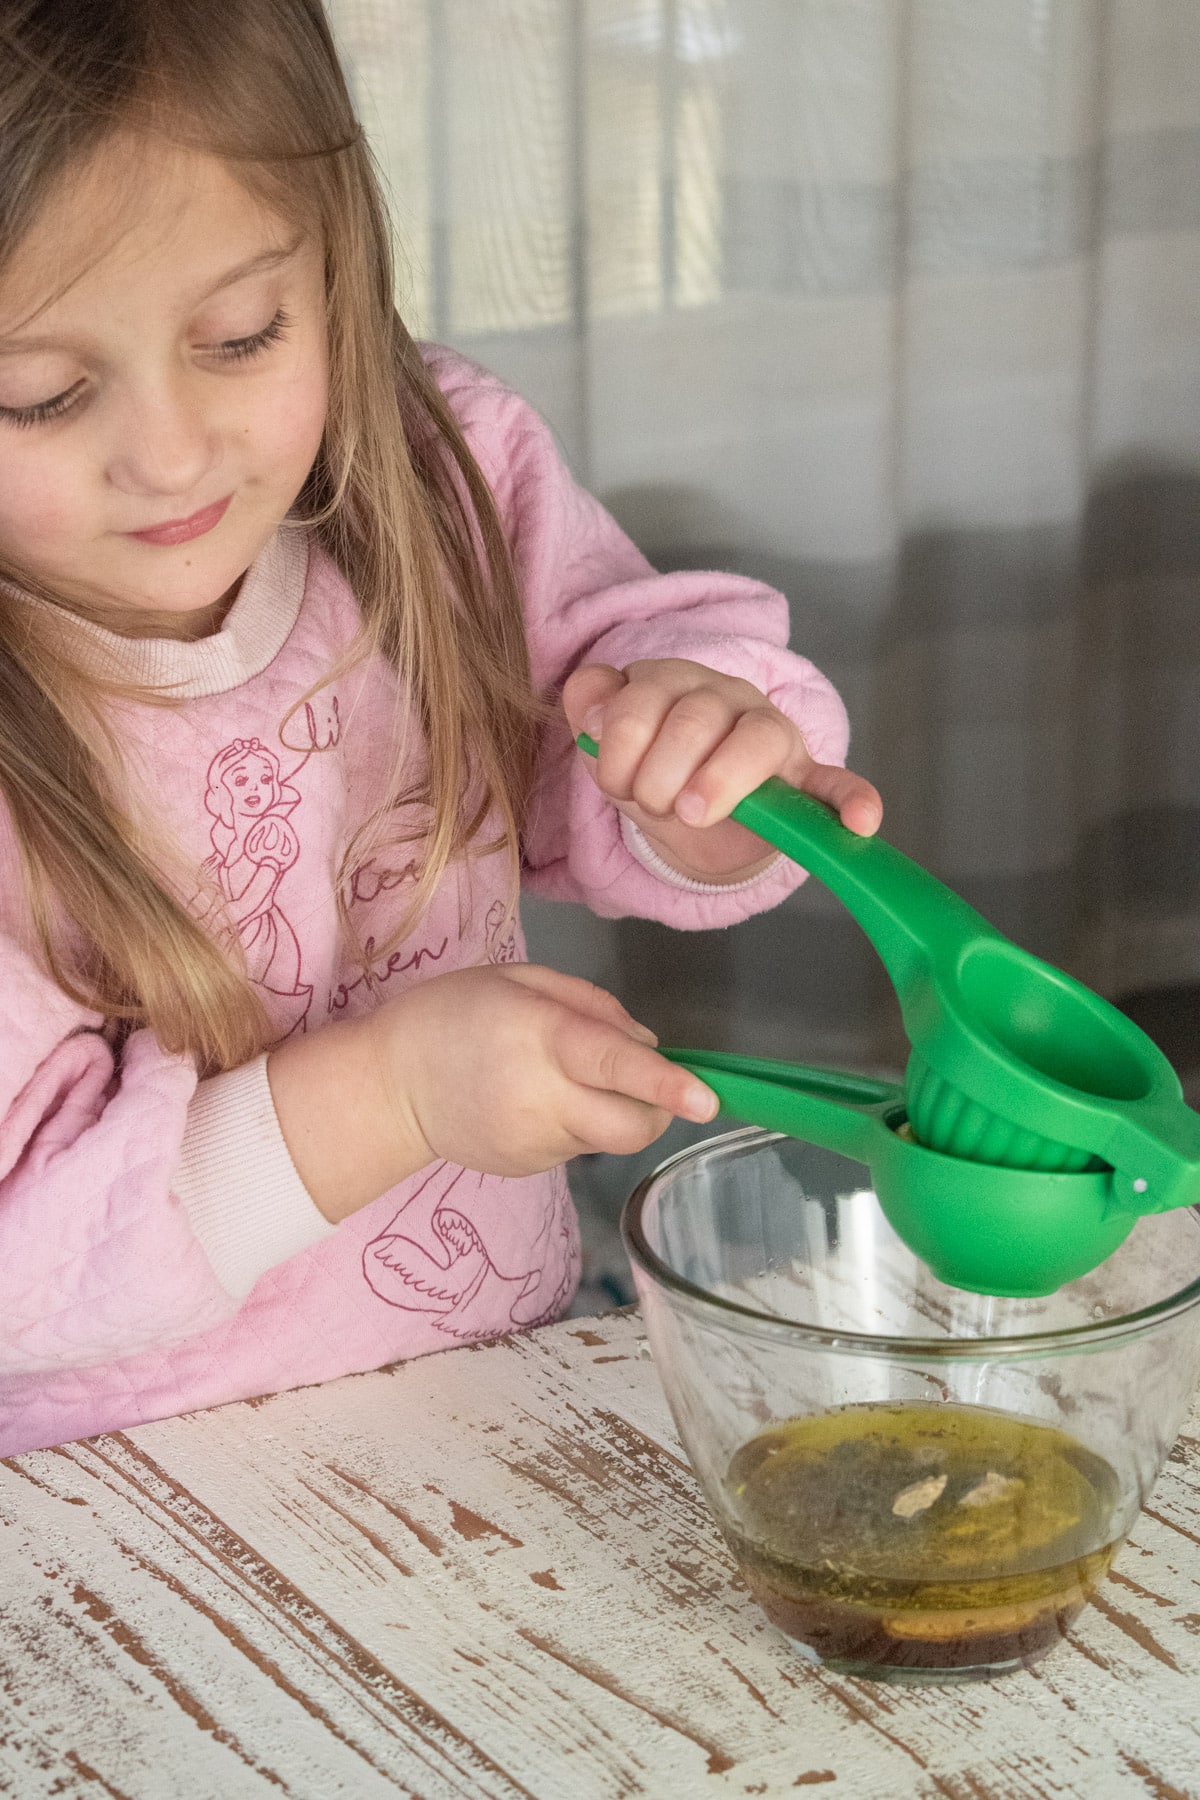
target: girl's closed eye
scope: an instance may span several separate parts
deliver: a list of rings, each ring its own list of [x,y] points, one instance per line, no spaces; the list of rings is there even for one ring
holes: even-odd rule
[[[213,347],[213,354],[220,360],[230,362],[246,360],[259,354],[284,337],[292,319],[283,309],[279,309],[265,327],[258,332],[247,336],[225,340]]]
[[[71,410],[80,397],[86,384],[81,380],[62,392],[44,401],[22,407],[0,406],[0,419],[19,428],[27,428],[59,418]]]

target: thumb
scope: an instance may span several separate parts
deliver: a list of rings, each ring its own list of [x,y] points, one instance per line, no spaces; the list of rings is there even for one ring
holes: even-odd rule
[[[846,826],[858,835],[871,836],[877,831],[883,817],[883,803],[875,787],[862,777],[845,768],[812,762],[798,785],[836,811]]]
[[[594,663],[579,668],[568,679],[562,691],[562,703],[573,737],[587,729],[587,720],[592,713],[601,708],[628,683],[624,673],[609,665]]]

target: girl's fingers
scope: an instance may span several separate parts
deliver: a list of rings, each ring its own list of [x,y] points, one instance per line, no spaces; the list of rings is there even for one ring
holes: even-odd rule
[[[723,738],[678,794],[674,809],[677,816],[688,826],[708,826],[726,817],[739,801],[769,776],[780,772],[789,763],[795,764],[798,754],[808,763],[799,732],[783,714],[767,703],[741,713]]]
[[[573,735],[588,729],[588,722],[596,723],[593,715],[604,708],[611,699],[627,685],[626,674],[609,665],[596,663],[586,665],[575,671],[567,680],[562,691],[562,704]]]
[[[617,802],[634,803],[648,818],[666,820],[673,816],[688,827],[708,827],[725,818],[740,799],[772,774],[778,774],[831,806],[849,829],[867,837],[878,829],[884,808],[872,784],[847,770],[810,761],[797,728],[749,683],[678,660],[666,659],[650,664],[632,663],[624,672],[600,663],[576,671],[564,686],[563,703],[573,731],[586,730],[599,741],[599,753],[593,772],[602,791]]]
[[[665,820],[675,814],[679,794],[695,784],[697,772],[707,768],[738,725],[737,707],[728,696],[711,689],[698,689],[675,700],[665,714],[635,773],[630,798],[649,816]]]
[[[732,700],[742,690],[752,699],[755,691],[747,684],[700,669],[698,665],[678,659],[665,659],[648,663],[631,663],[622,675],[623,686],[601,704],[593,703],[582,723],[600,745],[594,773],[602,791],[615,800],[640,802],[635,784],[640,782],[644,759],[653,745],[656,751],[660,733],[679,702],[692,703],[692,711],[701,728],[701,755],[728,729],[739,707]],[[724,721],[713,738],[710,720],[716,715]],[[666,817],[674,797],[671,793],[662,812]],[[662,791],[657,785],[650,796],[658,802]],[[569,685],[564,690],[564,705],[568,696]]]
[[[644,757],[654,742],[673,703],[672,696],[657,689],[646,687],[639,691],[627,688],[604,709],[601,729],[593,719],[593,736],[598,730],[598,752],[594,773],[601,790],[613,800],[634,801],[636,782]]]
[[[584,1017],[611,1026],[648,1044],[658,1043],[655,1034],[632,1017],[616,996],[588,981],[544,966],[531,964],[505,965],[505,973],[509,978]]]
[[[575,1145],[571,1154],[602,1152],[613,1155],[630,1155],[644,1149],[662,1135],[670,1123],[672,1115],[667,1110],[654,1108],[623,1096],[578,1086],[573,1091],[565,1123]]]
[[[555,1034],[555,1049],[560,1069],[567,1079],[580,1087],[630,1099],[672,1115],[705,1123],[717,1112],[717,1097],[688,1070],[666,1060],[650,1047],[601,1022],[578,1018],[562,1022]]]

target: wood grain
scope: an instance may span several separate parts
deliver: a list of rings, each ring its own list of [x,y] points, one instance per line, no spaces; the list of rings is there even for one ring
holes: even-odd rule
[[[832,1676],[801,1661],[767,1625],[745,1592],[682,1457],[635,1316],[616,1315],[444,1354],[361,1377],[160,1423],[0,1464],[0,1795],[167,1800],[262,1796],[573,1800],[817,1792],[859,1800],[1200,1799],[1200,1434],[1182,1436],[1132,1540],[1072,1640],[1034,1671],[990,1684],[936,1690],[891,1688]]]

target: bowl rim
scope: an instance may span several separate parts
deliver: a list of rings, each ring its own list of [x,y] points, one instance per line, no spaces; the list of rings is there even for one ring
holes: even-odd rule
[[[1160,1300],[1116,1318],[1051,1329],[968,1339],[905,1336],[832,1329],[781,1317],[711,1292],[683,1277],[652,1249],[641,1226],[642,1210],[652,1187],[674,1167],[720,1147],[755,1144],[759,1147],[786,1140],[787,1134],[750,1126],[708,1137],[665,1158],[639,1182],[621,1208],[620,1233],[633,1267],[668,1292],[706,1313],[726,1315],[757,1334],[851,1354],[886,1355],[936,1361],[964,1361],[1061,1353],[1141,1333],[1200,1304],[1200,1277]],[[1200,1206],[1187,1209],[1200,1215]]]

